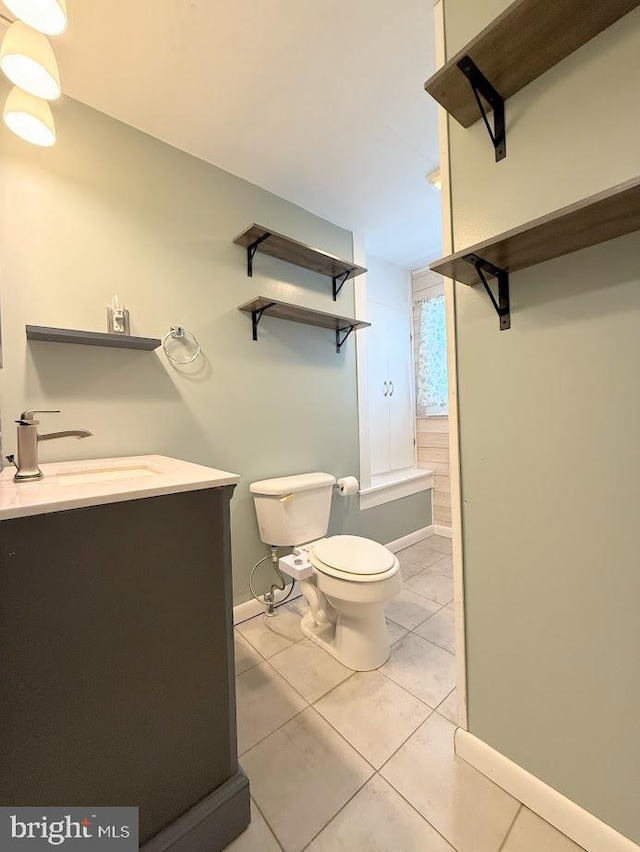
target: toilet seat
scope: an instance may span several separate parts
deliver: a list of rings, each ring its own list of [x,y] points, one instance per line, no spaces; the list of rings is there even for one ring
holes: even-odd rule
[[[319,572],[338,579],[357,583],[381,581],[393,576],[399,571],[399,563],[394,554],[382,545],[372,540],[356,536],[338,535],[321,540],[312,546],[310,553],[310,561]]]

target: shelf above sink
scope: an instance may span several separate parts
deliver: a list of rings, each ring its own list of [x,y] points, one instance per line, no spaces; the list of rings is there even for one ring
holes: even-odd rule
[[[160,339],[88,331],[26,325],[26,338],[31,341],[78,344],[116,348],[151,351],[159,347],[161,343]]]

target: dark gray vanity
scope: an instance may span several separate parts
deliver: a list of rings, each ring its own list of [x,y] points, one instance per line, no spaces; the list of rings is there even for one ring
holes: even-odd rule
[[[215,470],[191,484],[162,468],[163,457],[143,457],[157,461],[158,474],[148,473],[126,491],[142,468],[123,469],[123,479],[109,480],[106,459],[95,482],[72,465],[45,465],[43,482],[15,485],[6,469],[0,482],[0,701],[0,803],[4,805],[139,806],[141,847],[148,852],[222,849],[250,823],[248,782],[237,763],[233,649],[229,504],[237,477]],[[29,501],[41,501],[35,513]]]

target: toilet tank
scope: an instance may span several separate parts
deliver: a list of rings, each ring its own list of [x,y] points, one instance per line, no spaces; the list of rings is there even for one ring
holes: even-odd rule
[[[325,536],[328,529],[333,487],[336,482],[335,477],[327,473],[316,472],[263,480],[250,485],[250,490],[253,495],[261,540],[267,544],[277,546],[297,546]]]

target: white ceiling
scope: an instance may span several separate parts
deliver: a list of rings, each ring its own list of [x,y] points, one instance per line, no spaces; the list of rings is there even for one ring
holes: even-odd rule
[[[438,163],[436,106],[422,88],[435,66],[432,6],[428,0],[175,0],[68,0],[69,29],[54,42],[65,93],[149,134],[250,181],[366,237],[367,251],[401,265],[416,267],[441,253],[440,194],[424,178]]]

